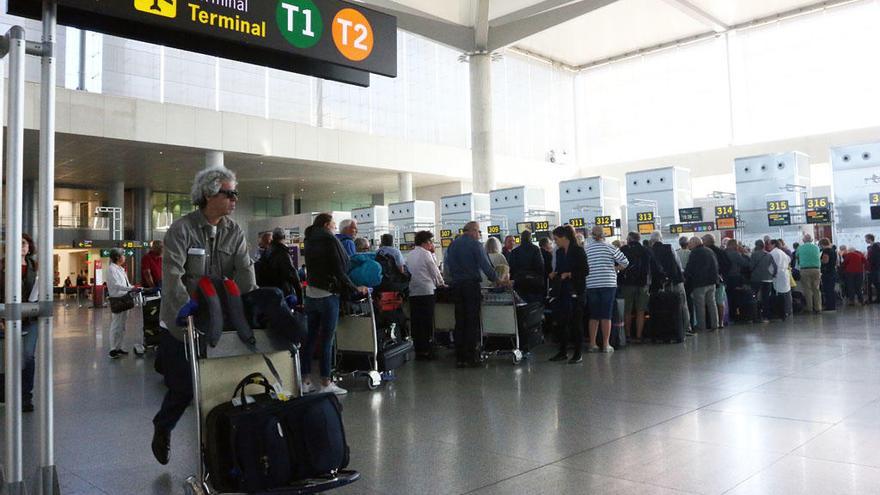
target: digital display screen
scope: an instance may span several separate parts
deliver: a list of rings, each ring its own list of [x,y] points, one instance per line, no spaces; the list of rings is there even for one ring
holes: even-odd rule
[[[613,222],[611,216],[598,216],[596,217],[595,218],[595,225],[600,226],[611,226]]]
[[[517,234],[522,234],[525,230],[529,230],[530,232],[534,232],[535,230],[535,226],[533,222],[521,222],[516,224],[516,230]]]
[[[716,223],[718,230],[733,230],[737,228],[737,222],[736,218],[717,218]]]
[[[768,214],[768,222],[769,226],[773,227],[782,226],[786,226],[791,225],[791,216],[789,212],[785,211],[786,212],[777,212]]]
[[[687,208],[679,209],[679,215],[681,223],[686,223],[703,222],[703,215],[702,208],[698,207],[693,208]]]
[[[654,220],[654,213],[652,212],[640,212],[636,214],[637,219],[637,223],[644,223],[653,222]]]
[[[871,219],[874,220],[880,220],[880,206],[872,206],[871,209]]]
[[[603,234],[605,238],[614,236],[614,228],[609,226],[605,226],[604,228],[603,226]]]
[[[452,244],[453,240],[448,238],[444,238],[442,239],[441,240],[441,248],[447,248]]]
[[[412,251],[414,248],[414,246],[410,244],[404,244],[400,245],[400,251],[403,252]]]
[[[730,219],[736,217],[736,210],[734,206],[730,205],[724,206],[715,206],[715,213],[716,219]]]
[[[409,243],[413,243],[415,242],[416,234],[415,232],[408,232],[404,233],[404,242]]]
[[[830,212],[829,208],[817,208],[815,209],[810,209],[806,211],[806,220],[808,224],[826,224],[831,223]]]
[[[638,233],[642,235],[647,235],[651,234],[656,230],[655,225],[652,221],[651,223],[638,223]]]
[[[790,206],[788,200],[779,200],[777,201],[771,201],[767,202],[767,212],[785,212],[789,210]]]
[[[583,218],[571,218],[573,219],[569,219],[569,225],[576,229],[585,227],[585,222]]]

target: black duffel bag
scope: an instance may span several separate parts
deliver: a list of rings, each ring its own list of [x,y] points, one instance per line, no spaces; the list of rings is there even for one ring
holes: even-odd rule
[[[110,308],[112,313],[116,314],[124,312],[133,309],[135,306],[134,296],[130,292],[120,297],[109,297]]]
[[[240,382],[233,395],[233,401],[219,405],[210,412],[206,420],[205,453],[207,468],[215,488],[223,492],[251,492],[272,490],[293,486],[304,480],[330,476],[349,465],[349,454],[341,414],[341,405],[333,393],[317,394],[286,400],[276,398],[268,381],[262,374],[254,373]],[[251,384],[262,386],[264,393],[251,397],[245,396],[245,388]]]

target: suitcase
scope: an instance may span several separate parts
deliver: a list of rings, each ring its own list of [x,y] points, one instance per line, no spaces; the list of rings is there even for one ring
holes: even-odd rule
[[[275,399],[271,394],[272,387],[263,375],[255,373],[242,380],[232,396],[240,402],[228,402],[215,407],[208,415],[206,422],[205,462],[215,488],[223,492],[256,492],[274,490],[293,485],[297,481],[324,476],[346,467],[350,456],[343,426],[340,403],[333,393],[311,395],[284,401]],[[244,388],[250,384],[263,386],[264,393],[247,398]]]
[[[771,318],[784,320],[792,314],[792,293],[790,292],[784,294],[774,293],[770,296],[771,312]]]
[[[529,352],[536,347],[544,342],[544,305],[540,302],[517,305],[517,323],[519,332],[520,348],[523,352]]]
[[[678,343],[685,341],[684,324],[681,319],[680,302],[680,293],[665,289],[650,295],[649,308],[650,318],[646,327],[647,338],[655,342]]]
[[[408,361],[409,361],[414,353],[414,343],[410,340],[405,340],[392,343],[378,352],[378,367],[381,372],[396,370],[401,367]]]
[[[758,319],[758,304],[756,296],[752,290],[747,288],[738,288],[733,290],[731,295],[735,300],[736,313],[732,316],[734,321],[738,323],[750,323]]]
[[[160,313],[161,297],[146,298],[142,308],[143,316],[143,345],[146,347],[153,347],[158,346],[160,339]]]

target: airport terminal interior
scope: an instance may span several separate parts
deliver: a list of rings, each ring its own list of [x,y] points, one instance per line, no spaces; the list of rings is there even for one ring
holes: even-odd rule
[[[122,0],[1,0],[2,225],[0,493],[58,495],[283,493],[396,494],[880,494],[880,134],[879,0]],[[10,259],[22,259],[22,270],[5,271]]]

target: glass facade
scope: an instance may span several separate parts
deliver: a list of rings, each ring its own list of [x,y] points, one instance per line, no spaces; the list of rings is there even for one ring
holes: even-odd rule
[[[193,206],[189,195],[185,194],[154,192],[152,195],[152,218],[154,230],[167,230],[175,220],[195,210],[195,206]]]

